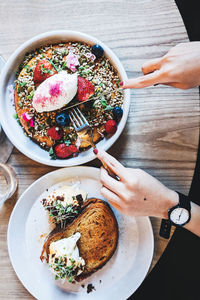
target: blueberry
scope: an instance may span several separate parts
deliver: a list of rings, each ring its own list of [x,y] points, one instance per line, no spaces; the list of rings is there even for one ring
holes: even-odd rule
[[[95,58],[99,58],[103,56],[104,50],[100,45],[96,44],[97,45],[93,45],[92,48],[92,53],[97,57]]]
[[[61,126],[68,126],[70,122],[70,118],[68,113],[66,112],[60,112],[62,113],[58,113],[55,118],[56,119],[56,123]]]
[[[113,115],[115,120],[119,121],[121,118],[123,114],[123,109],[122,108],[117,106],[118,107],[114,107],[112,111]]]

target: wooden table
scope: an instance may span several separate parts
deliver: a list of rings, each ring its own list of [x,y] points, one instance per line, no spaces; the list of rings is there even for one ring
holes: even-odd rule
[[[70,29],[85,32],[97,37],[109,46],[117,55],[122,62],[129,77],[134,77],[139,75],[141,71],[141,66],[146,60],[164,55],[171,47],[181,42],[187,42],[188,38],[181,18],[175,3],[171,0],[84,0],[52,0],[30,1],[22,0],[18,1],[9,0],[0,2],[0,55],[7,59],[18,46],[28,39],[42,32],[59,29]],[[124,131],[120,138],[110,150],[111,154],[118,158],[125,166],[141,168],[155,176],[170,188],[186,193],[189,189],[195,164],[199,131],[199,97],[197,88],[188,91],[184,91],[164,86],[158,86],[139,90],[133,90],[131,94],[132,100],[128,122]],[[6,240],[6,234],[9,217],[16,201],[26,188],[39,177],[55,169],[55,168],[42,165],[27,158],[15,148],[8,162],[16,169],[19,180],[19,187],[17,193],[0,208],[0,299],[34,299],[20,283],[9,261]],[[168,241],[159,237],[158,233],[160,224],[160,220],[151,217],[155,238],[155,250],[151,268],[154,266],[166,246]],[[87,165],[94,166],[100,166],[96,160]]]

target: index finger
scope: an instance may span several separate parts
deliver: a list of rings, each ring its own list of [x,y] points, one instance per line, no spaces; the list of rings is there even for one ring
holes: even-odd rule
[[[97,157],[100,160],[108,166],[114,174],[115,174],[121,179],[119,180],[123,180],[124,176],[124,171],[126,170],[124,166],[112,156],[110,155],[106,152],[102,150],[98,150]]]
[[[142,76],[135,78],[129,79],[123,82],[123,83],[121,86],[121,88],[142,88],[165,82],[165,81],[160,70],[157,70],[152,73]]]

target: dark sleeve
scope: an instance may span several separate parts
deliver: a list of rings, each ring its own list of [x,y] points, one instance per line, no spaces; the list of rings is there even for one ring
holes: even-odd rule
[[[191,201],[199,205],[200,205],[200,140],[199,142],[198,151],[196,164],[195,168],[192,182],[189,193],[189,197]]]
[[[199,0],[175,0],[176,3],[178,7],[184,22],[190,41],[200,41],[200,23],[199,2],[200,4]]]

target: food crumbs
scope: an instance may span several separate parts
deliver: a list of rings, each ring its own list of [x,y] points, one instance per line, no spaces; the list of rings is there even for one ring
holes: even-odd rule
[[[47,233],[42,234],[40,235],[40,239],[42,239],[46,237],[47,235]]]
[[[89,293],[93,291],[94,290],[96,290],[94,286],[92,284],[88,284],[87,287],[87,293]]]

